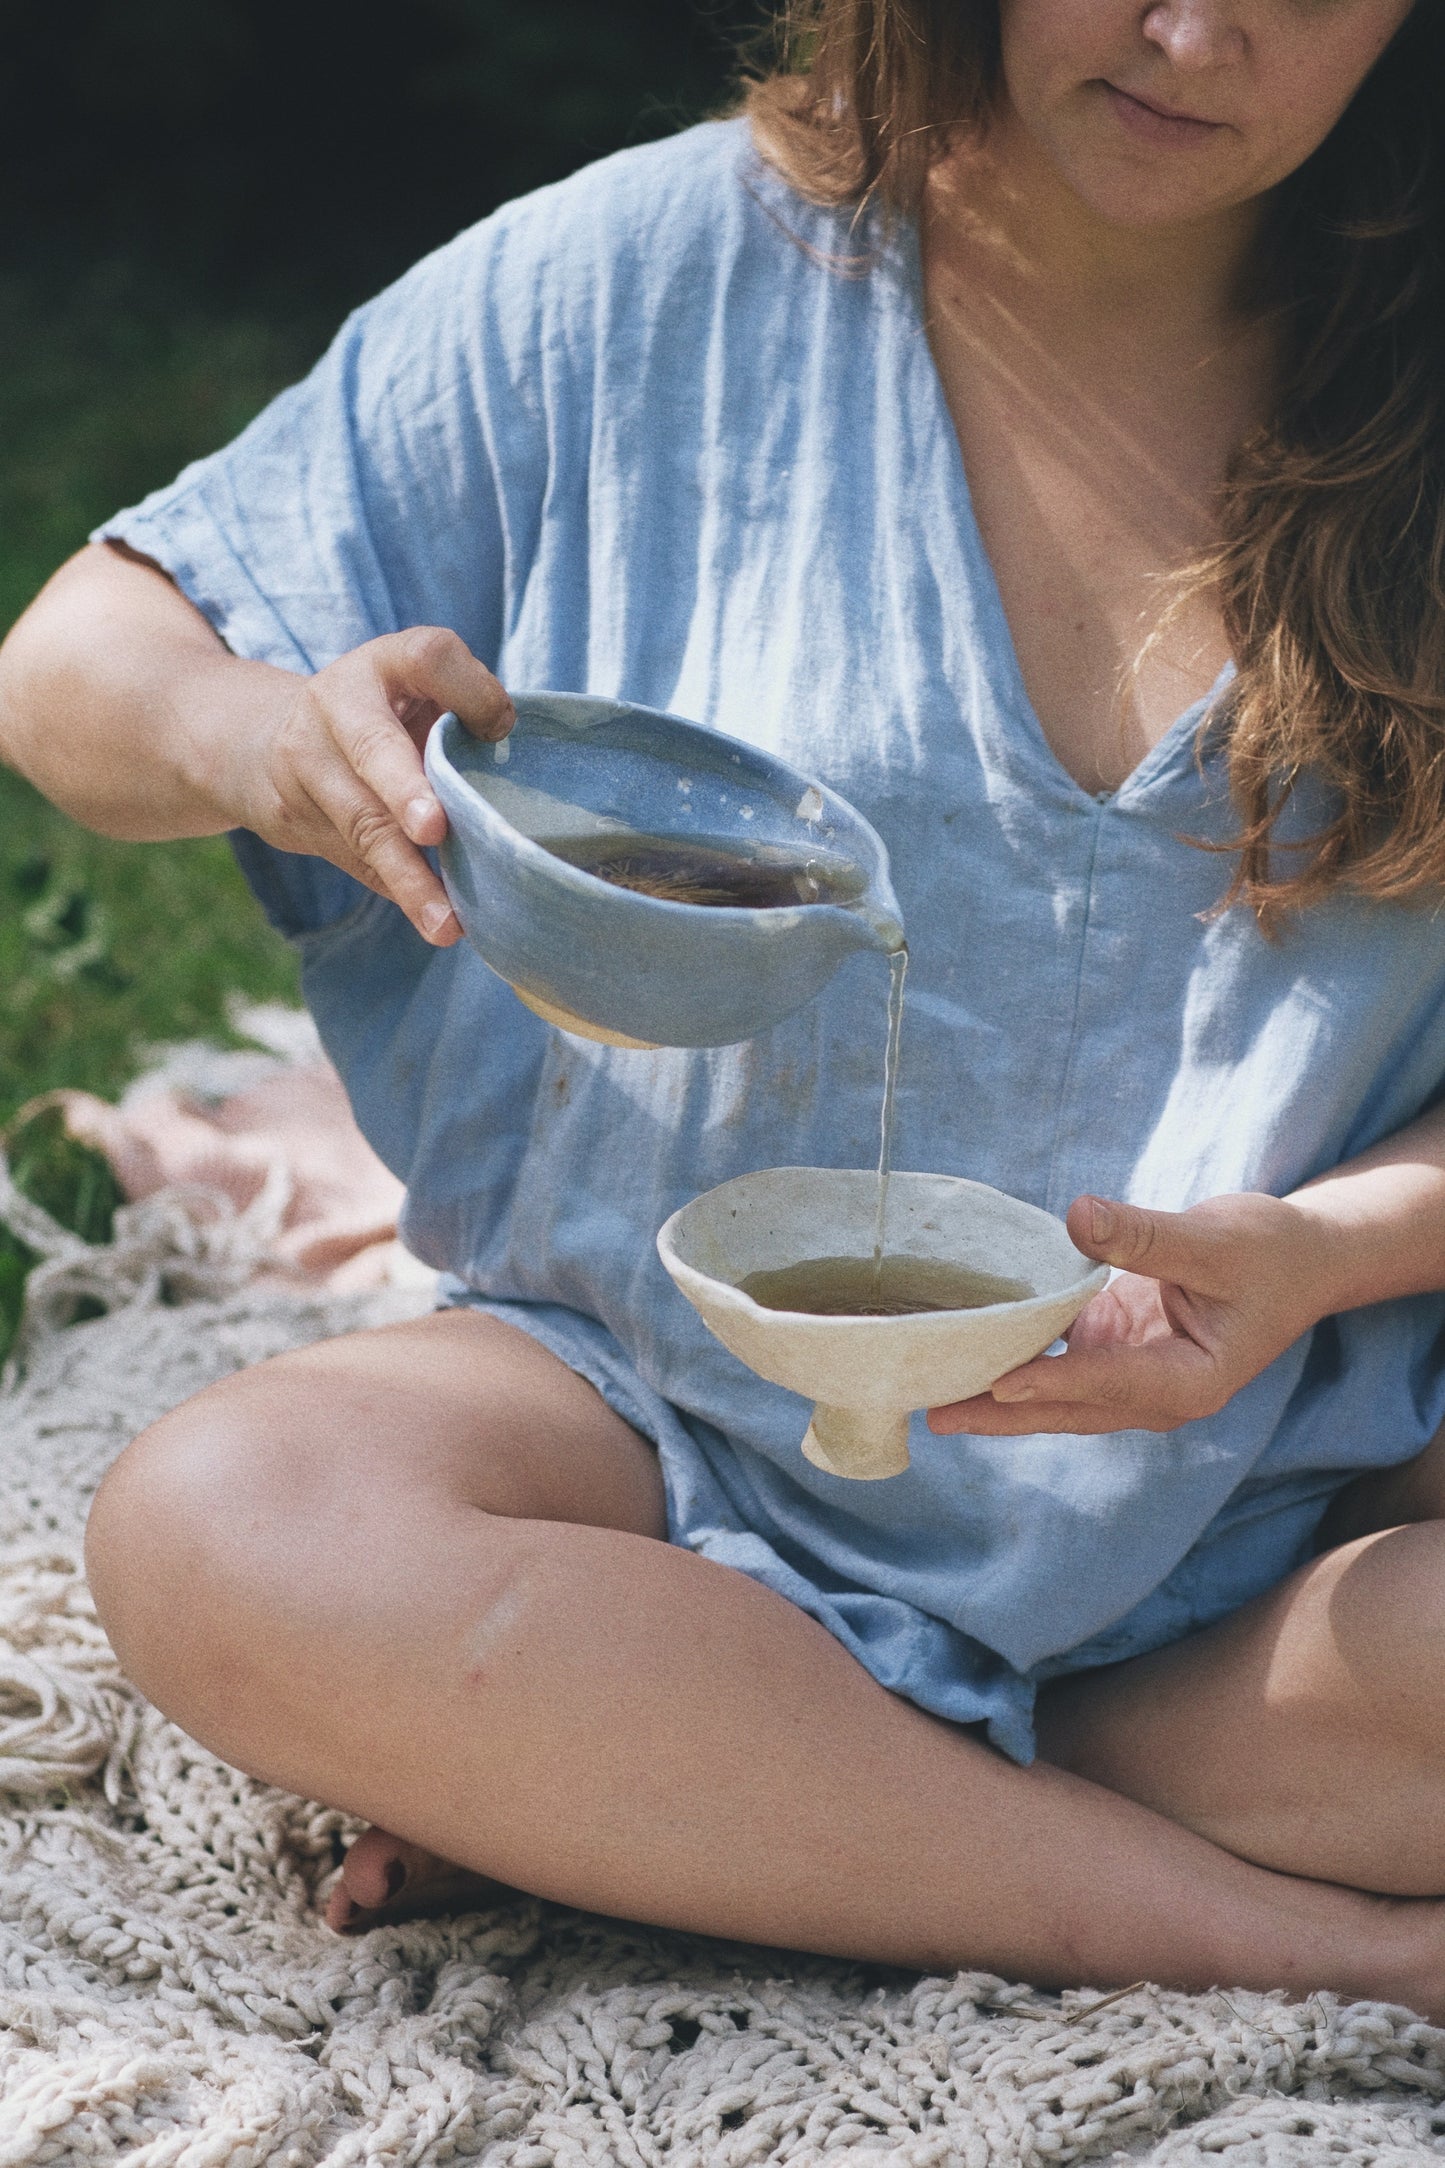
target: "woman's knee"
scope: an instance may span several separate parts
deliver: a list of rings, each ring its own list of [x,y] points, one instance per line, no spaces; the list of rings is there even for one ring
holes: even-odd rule
[[[581,1380],[511,1329],[469,1329],[468,1321],[426,1320],[407,1331],[367,1333],[283,1356],[216,1385],[156,1422],[124,1451],[98,1491],[87,1536],[87,1559],[98,1612],[127,1674],[170,1715],[235,1761],[283,1707],[308,1724],[338,1679],[374,1667],[405,1621],[426,1610],[449,1561],[464,1555],[479,1562],[478,1601],[516,1569],[532,1522],[573,1519],[650,1534],[665,1533],[655,1455]]]
[[[305,1722],[357,1663],[372,1665],[407,1618],[427,1607],[429,1585],[483,1523],[495,1532],[486,1547],[486,1582],[509,1571],[508,1530],[523,1531],[523,1521],[480,1504],[457,1456],[418,1413],[409,1429],[339,1362],[334,1346],[260,1365],[202,1393],[153,1424],[122,1453],[97,1492],[87,1533],[87,1566],[97,1610],[127,1675],[166,1712],[231,1759],[246,1760],[245,1743],[286,1709]],[[475,1452],[480,1461],[505,1458],[506,1434],[477,1409]]]
[[[255,1615],[288,1568],[285,1553],[295,1550],[297,1529],[318,1519],[318,1470],[309,1456],[290,1453],[254,1396],[211,1392],[179,1407],[142,1432],[111,1467],[94,1499],[86,1535],[86,1564],[97,1611],[126,1673],[164,1708],[190,1700],[197,1683],[229,1668],[251,1634]]]

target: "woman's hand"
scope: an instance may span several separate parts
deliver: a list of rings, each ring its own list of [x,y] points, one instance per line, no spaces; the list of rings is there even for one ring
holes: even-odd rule
[[[375,639],[338,659],[309,679],[290,681],[268,724],[234,739],[226,759],[226,800],[236,822],[282,849],[321,856],[398,905],[423,937],[436,946],[452,945],[461,929],[422,848],[439,844],[447,830],[446,816],[424,774],[421,755],[428,732],[441,714],[451,708],[476,736],[493,741],[506,735],[516,718],[508,694],[455,633],[437,628],[419,628]]]
[[[1316,1217],[1294,1202],[1257,1193],[1211,1198],[1182,1213],[1156,1211],[1090,1197],[1077,1199],[1067,1216],[1071,1239],[1086,1255],[1123,1269],[1079,1314],[1062,1356],[1038,1358],[999,1379],[990,1393],[929,1412],[929,1428],[941,1434],[1107,1433],[1130,1428],[1164,1432],[1216,1411],[1329,1310],[1322,1265],[1330,1241]]]

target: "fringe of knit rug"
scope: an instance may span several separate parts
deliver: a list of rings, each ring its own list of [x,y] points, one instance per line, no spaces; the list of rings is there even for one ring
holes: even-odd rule
[[[1239,2168],[1402,2168],[1445,2155],[1445,2035],[1403,2010],[1318,1996],[1300,2006],[1249,1992],[1049,1996],[981,1974],[930,1979],[639,1930],[533,1903],[337,1940],[316,1917],[351,1827],[341,1815],[251,1782],[193,1744],[123,1681],[90,1605],[80,1565],[84,1512],[99,1476],[136,1430],[212,1379],[286,1348],[427,1307],[415,1289],[346,1297],[264,1294],[246,1284],[285,1207],[279,1189],[239,1216],[205,1193],[170,1193],[119,1215],[114,1244],[94,1251],[36,1212],[0,1172],[0,1214],[40,1255],[18,1358],[0,1394],[0,2167],[329,2168],[477,2161],[494,2168],[733,2168],[775,2162],[818,2168],[842,2155],[885,2168],[1034,2168],[1093,2160]],[[82,1295],[109,1314],[66,1325]]]

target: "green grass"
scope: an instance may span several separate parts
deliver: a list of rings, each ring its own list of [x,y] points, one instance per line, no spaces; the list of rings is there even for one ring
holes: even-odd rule
[[[188,298],[111,268],[63,289],[33,277],[0,274],[0,626],[8,626],[51,572],[106,515],[171,479],[183,464],[229,440],[276,391],[305,371],[326,337],[326,320],[285,315],[198,309]]]
[[[0,1036],[0,1123],[35,1094],[64,1085],[112,1096],[134,1073],[148,1043],[206,1035],[230,1044],[223,1008],[233,989],[255,998],[297,999],[297,979],[292,952],[270,931],[246,888],[223,838],[160,846],[115,844],[76,828],[15,776],[0,770],[0,982],[5,990]]]
[[[297,998],[294,959],[261,918],[222,840],[139,846],[112,843],[77,829],[9,771],[0,774],[0,1124],[31,1096],[63,1084],[113,1095],[136,1073],[146,1043],[202,1035],[228,1041],[223,1004],[233,990],[255,998]],[[9,625],[49,574],[105,515],[168,480],[186,461],[229,439],[274,392],[304,370],[325,334],[322,323],[204,310],[111,273],[74,291],[19,278],[0,279],[0,630]]]

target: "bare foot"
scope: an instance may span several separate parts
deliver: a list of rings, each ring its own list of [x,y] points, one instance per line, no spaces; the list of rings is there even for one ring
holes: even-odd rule
[[[357,1934],[375,1926],[411,1918],[482,1909],[515,1897],[518,1893],[505,1885],[458,1867],[375,1826],[364,1831],[347,1853],[340,1878],[327,1903],[326,1922],[338,1934]]]

